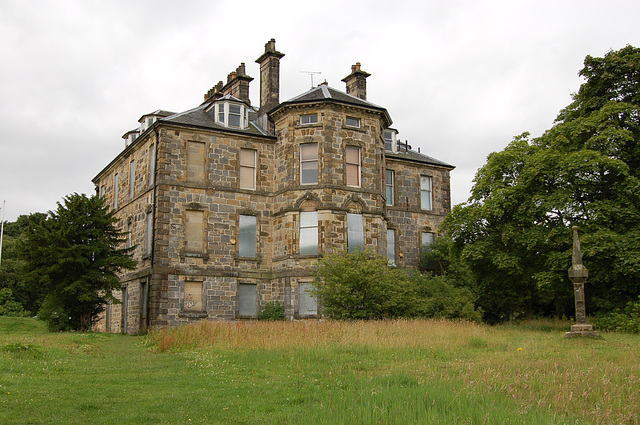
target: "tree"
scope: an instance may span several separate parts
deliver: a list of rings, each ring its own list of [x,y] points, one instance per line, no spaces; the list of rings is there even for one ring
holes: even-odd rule
[[[65,197],[62,203],[58,202],[56,211],[49,211],[48,215],[30,216],[22,239],[19,244],[20,253],[25,262],[25,277],[30,286],[43,292],[44,300],[38,316],[46,321],[52,330],[88,330],[107,301],[113,298],[113,291],[121,288],[117,274],[120,269],[134,269],[135,263],[130,257],[131,248],[117,248],[126,241],[124,233],[116,229],[117,219],[101,197],[72,194]]]
[[[443,225],[457,247],[455,260],[468,266],[476,277],[480,296],[478,302],[485,310],[487,320],[499,321],[523,314],[529,317],[534,313],[572,314],[572,290],[566,274],[571,262],[571,225],[578,225],[581,229],[585,263],[590,271],[586,292],[591,308],[606,310],[622,306],[640,293],[640,100],[640,49],[628,46],[603,58],[587,57],[581,75],[587,78],[571,104],[560,113],[553,127],[538,138],[533,139],[526,133],[517,137],[502,151],[489,155],[487,162],[477,173],[469,202],[455,207]]]
[[[27,225],[30,220],[37,220],[37,216],[45,219],[46,215],[41,213],[35,213],[30,216],[21,215],[15,222],[5,222],[4,231],[2,258],[2,265],[0,268],[0,288],[5,289],[4,296],[6,300],[11,300],[20,304],[25,313],[37,312],[41,305],[43,296],[39,288],[34,288],[27,284],[23,274],[24,262],[20,257],[18,250],[18,244]]]

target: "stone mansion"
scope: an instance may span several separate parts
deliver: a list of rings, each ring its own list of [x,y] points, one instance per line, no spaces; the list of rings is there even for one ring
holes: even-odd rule
[[[202,104],[180,114],[161,110],[141,116],[139,127],[124,134],[125,147],[93,180],[97,190],[115,211],[137,263],[137,270],[122,273],[121,303],[107,305],[95,328],[102,331],[136,333],[151,327],[172,326],[200,320],[230,320],[255,318],[267,302],[278,301],[284,305],[287,318],[318,318],[322,314],[309,292],[314,266],[323,254],[365,248],[386,256],[399,267],[418,268],[422,246],[430,243],[450,208],[450,171],[455,167],[418,152],[398,140],[388,110],[366,100],[366,80],[368,75],[357,62],[345,78],[346,91],[340,91],[324,83],[282,103],[279,99],[281,53],[271,39],[256,62],[260,65],[260,106],[250,105],[249,84],[254,79],[246,74],[244,63],[205,94]]]

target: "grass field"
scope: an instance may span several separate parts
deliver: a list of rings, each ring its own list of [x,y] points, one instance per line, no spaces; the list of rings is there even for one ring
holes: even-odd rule
[[[154,332],[142,337],[105,334],[48,334],[41,323],[34,320],[0,317],[0,424],[191,424],[518,424],[638,424],[640,413],[640,335],[604,334],[602,339],[566,339],[562,336],[571,324],[551,321],[493,327],[447,321],[211,323]]]

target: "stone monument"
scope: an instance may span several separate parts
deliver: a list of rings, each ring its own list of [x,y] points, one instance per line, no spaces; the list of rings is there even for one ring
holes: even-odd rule
[[[568,275],[574,286],[576,315],[575,313],[576,324],[571,326],[571,331],[566,333],[565,337],[587,336],[590,337],[600,337],[599,333],[593,330],[593,326],[586,323],[586,313],[584,289],[584,284],[588,277],[588,270],[583,264],[577,225],[573,227],[573,244],[572,265],[568,271]]]

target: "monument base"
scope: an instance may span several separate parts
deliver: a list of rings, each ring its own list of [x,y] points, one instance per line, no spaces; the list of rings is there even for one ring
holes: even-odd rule
[[[565,333],[565,337],[569,338],[574,337],[588,337],[599,338],[600,334],[596,331],[593,330],[593,326],[589,324],[577,324],[571,326],[571,331]]]

